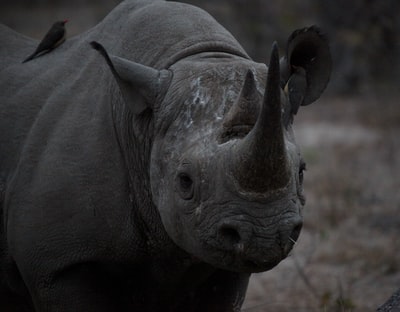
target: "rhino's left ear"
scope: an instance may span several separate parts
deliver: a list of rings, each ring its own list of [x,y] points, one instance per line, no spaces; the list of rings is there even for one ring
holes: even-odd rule
[[[281,74],[281,86],[288,94],[292,107],[293,113],[296,113],[300,105],[307,105],[318,99],[326,87],[330,78],[332,63],[329,46],[325,37],[316,25],[294,31],[288,40],[286,55],[280,60]]]
[[[113,55],[109,55],[103,46],[97,42],[94,41],[89,44],[95,49],[104,57],[112,73],[118,84],[125,102],[134,114],[139,114],[147,108],[154,108],[153,106],[159,96],[162,96],[167,89],[171,80],[171,73],[167,70],[157,70],[151,67],[145,66]]]

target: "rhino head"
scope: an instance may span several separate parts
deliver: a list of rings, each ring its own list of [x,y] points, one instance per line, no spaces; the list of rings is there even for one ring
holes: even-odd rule
[[[331,62],[328,45],[316,26],[294,32],[289,39],[285,56],[279,61],[277,45],[273,45],[269,66],[227,53],[217,52],[203,52],[178,61],[167,70],[157,70],[114,56],[109,56],[99,44],[93,44],[105,57],[119,85],[126,103],[137,114],[150,107],[153,111],[155,134],[151,154],[150,177],[153,199],[167,233],[178,246],[197,258],[217,267],[237,272],[258,272],[271,269],[287,256],[299,236],[302,225],[302,208],[305,202],[302,187],[305,165],[294,137],[292,128],[293,118],[300,105],[306,105],[316,100],[325,88],[330,76]]]

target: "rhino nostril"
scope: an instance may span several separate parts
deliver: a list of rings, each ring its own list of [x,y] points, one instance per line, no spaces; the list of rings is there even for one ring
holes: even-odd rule
[[[221,240],[226,243],[230,245],[234,245],[239,243],[241,241],[241,237],[236,227],[230,224],[222,224],[219,230],[219,235]]]

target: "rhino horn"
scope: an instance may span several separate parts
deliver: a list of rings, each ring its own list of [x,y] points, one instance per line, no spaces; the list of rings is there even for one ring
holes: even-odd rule
[[[273,43],[271,57],[268,71],[267,80],[262,106],[256,122],[252,129],[243,140],[239,141],[236,146],[233,174],[240,188],[244,191],[248,192],[265,193],[270,190],[277,189],[283,187],[288,183],[289,177],[288,166],[282,124],[280,94],[280,83],[279,56],[277,44]]]
[[[119,87],[125,102],[134,114],[139,114],[147,108],[152,108],[152,105],[156,102],[157,98],[166,88],[170,81],[171,75],[168,70],[159,70],[113,55],[109,55],[105,49],[100,43],[94,41],[89,44],[95,49],[104,57]]]
[[[253,72],[249,69],[246,76],[244,84],[241,91],[238,99],[229,111],[224,119],[223,126],[224,132],[230,133],[229,132],[236,128],[243,128],[245,132],[247,128],[251,129],[254,125],[257,119],[259,111],[259,102],[257,94],[257,90]],[[250,132],[248,130],[246,133]]]

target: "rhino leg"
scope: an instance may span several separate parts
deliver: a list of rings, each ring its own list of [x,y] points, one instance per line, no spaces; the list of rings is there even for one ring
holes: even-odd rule
[[[132,301],[133,297],[126,294],[131,290],[123,279],[118,279],[102,269],[99,264],[93,263],[83,263],[77,264],[54,275],[53,279],[47,283],[43,280],[33,288],[32,295],[35,307],[35,311],[48,312],[65,312],[88,311],[104,312],[115,311],[128,311],[135,307]]]

